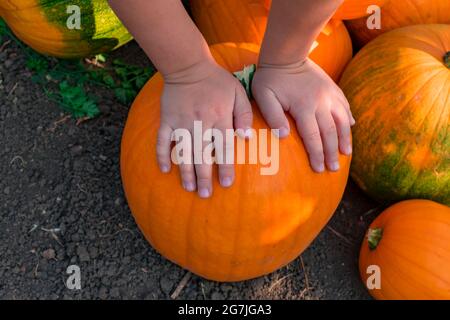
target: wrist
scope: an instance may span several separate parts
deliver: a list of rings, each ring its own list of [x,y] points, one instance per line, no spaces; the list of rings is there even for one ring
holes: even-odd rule
[[[309,60],[306,58],[304,59],[300,59],[295,61],[287,62],[276,61],[272,61],[269,59],[264,60],[260,60],[258,65],[258,69],[273,69],[291,71],[299,70],[303,68],[307,62]]]
[[[217,68],[217,64],[211,55],[205,55],[196,61],[192,61],[185,65],[181,66],[177,69],[166,73],[162,73],[165,83],[170,84],[186,84],[195,83],[203,80],[207,78],[212,75]]]

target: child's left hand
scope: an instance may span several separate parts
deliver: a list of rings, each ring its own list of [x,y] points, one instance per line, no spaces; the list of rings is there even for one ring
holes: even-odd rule
[[[310,59],[296,63],[284,66],[274,65],[260,65],[253,78],[252,91],[264,117],[272,129],[279,129],[281,138],[289,135],[290,128],[285,112],[289,112],[296,122],[297,128],[303,140],[306,149],[309,155],[311,165],[314,171],[322,173],[325,169],[325,163],[329,170],[334,171],[339,170],[339,152],[348,155],[352,154],[351,137],[351,127],[355,122],[352,116],[349,105],[342,91],[326,73]]]

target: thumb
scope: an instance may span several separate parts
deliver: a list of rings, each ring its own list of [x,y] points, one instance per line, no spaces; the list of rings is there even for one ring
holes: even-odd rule
[[[290,131],[290,127],[288,119],[286,117],[284,110],[282,106],[274,94],[269,90],[258,90],[260,91],[254,92],[255,98],[258,104],[260,110],[262,114],[269,126],[273,129],[279,129],[279,138],[283,138],[288,136]]]
[[[251,138],[251,131],[253,120],[253,116],[252,107],[250,102],[246,94],[244,89],[241,87],[236,88],[236,93],[235,104],[233,113],[234,119],[234,126],[237,131],[238,135],[244,138]]]

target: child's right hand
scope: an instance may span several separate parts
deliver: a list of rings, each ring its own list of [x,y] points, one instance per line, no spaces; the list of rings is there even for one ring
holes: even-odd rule
[[[236,78],[216,64],[211,58],[181,71],[164,75],[165,84],[161,101],[161,121],[158,135],[157,148],[157,158],[161,171],[166,173],[170,171],[171,165],[171,141],[172,133],[175,129],[182,128],[189,130],[194,140],[193,132],[194,121],[201,121],[203,132],[208,129],[213,128],[221,130],[224,138],[226,129],[246,130],[252,127],[252,113],[251,106],[244,89]],[[180,164],[180,173],[183,186],[188,192],[197,190],[200,197],[207,198],[212,195],[212,166],[208,164],[196,164],[192,161],[188,164]],[[231,186],[234,180],[234,164],[219,164],[219,179],[222,186],[227,187]],[[224,141],[224,153],[232,151],[234,157],[234,149],[231,144]]]

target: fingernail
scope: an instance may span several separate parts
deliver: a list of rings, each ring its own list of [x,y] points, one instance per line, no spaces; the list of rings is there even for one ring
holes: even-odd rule
[[[325,171],[325,167],[323,163],[319,165],[317,165],[315,166],[315,170],[317,173],[321,173]]]
[[[340,167],[339,162],[332,162],[329,167],[330,170],[333,171],[338,171]]]
[[[185,189],[186,190],[190,192],[194,191],[195,189],[195,185],[191,182],[184,182],[183,185]]]
[[[352,153],[352,147],[350,144],[348,147],[347,145],[344,149],[345,156],[346,155],[351,155]]]
[[[168,173],[169,171],[169,166],[165,165],[161,165],[160,168],[160,170],[164,173]]]
[[[277,130],[273,131],[276,137],[277,136],[279,138],[284,138],[288,136],[289,134],[289,129],[285,128],[287,127],[282,127]]]
[[[232,184],[232,179],[229,177],[225,177],[221,179],[221,185],[224,187],[230,187]]]
[[[356,121],[352,115],[352,126],[356,124]]]
[[[202,198],[208,198],[210,195],[210,193],[208,189],[206,188],[201,188],[199,191],[199,196]]]

